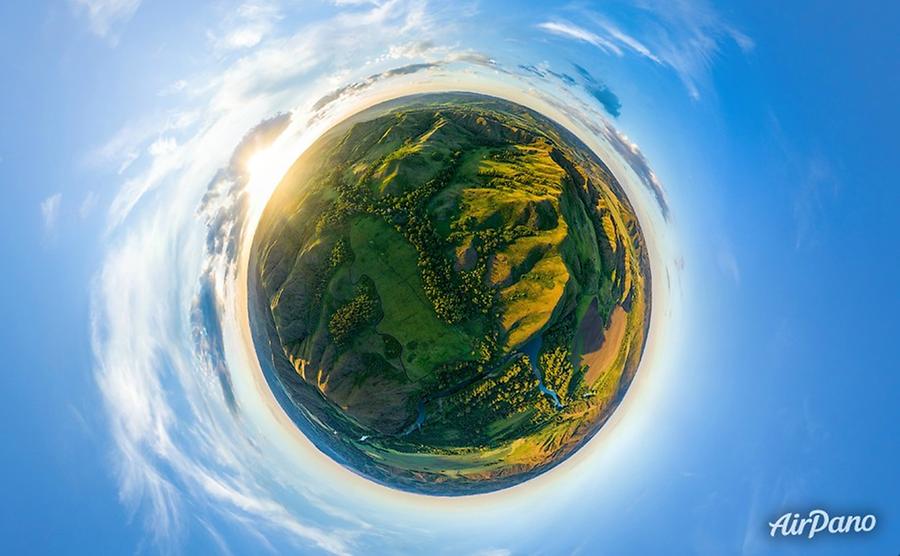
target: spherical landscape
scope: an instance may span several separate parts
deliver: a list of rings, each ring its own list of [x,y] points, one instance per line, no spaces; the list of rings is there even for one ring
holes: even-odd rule
[[[331,129],[297,160],[269,200],[252,243],[249,274],[250,320],[257,354],[271,387],[289,415],[318,448],[357,473],[391,487],[425,494],[462,495],[501,489],[529,479],[564,460],[595,434],[620,402],[637,369],[646,338],[650,311],[650,277],[644,237],[631,205],[606,165],[571,133],[542,115],[513,103],[479,95],[456,93],[407,97],[372,108]]]

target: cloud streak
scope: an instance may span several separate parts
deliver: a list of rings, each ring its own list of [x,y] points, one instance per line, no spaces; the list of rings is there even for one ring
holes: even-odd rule
[[[537,28],[553,35],[592,45],[606,53],[620,58],[631,54],[673,71],[682,82],[691,98],[700,99],[701,91],[709,82],[713,64],[727,43],[733,43],[746,53],[753,50],[755,44],[751,38],[726,23],[712,7],[703,2],[665,2],[652,0],[639,3],[622,3],[615,12],[627,24],[615,22],[611,16],[592,9],[575,8],[580,24],[576,25],[565,19],[549,19],[538,24]]]
[[[597,47],[609,53],[619,56],[623,55],[621,48],[611,41],[589,30],[566,21],[557,20],[553,21],[547,21],[537,25],[538,28],[555,35],[587,43]]]
[[[331,554],[349,554],[347,539],[304,521],[271,497],[270,493],[249,470],[266,468],[254,439],[232,415],[235,401],[229,397],[222,371],[221,331],[207,319],[200,323],[179,308],[191,296],[195,307],[207,310],[203,315],[218,322],[224,320],[214,299],[215,275],[201,285],[198,293],[192,294],[197,277],[192,275],[192,262],[203,252],[204,238],[195,232],[189,208],[170,207],[143,219],[111,250],[95,283],[92,328],[96,379],[109,413],[122,501],[135,510],[147,508],[148,526],[155,542],[164,544],[175,541],[191,517],[184,507],[188,496],[194,513],[198,505],[235,522],[256,528],[273,528]],[[202,324],[203,334],[185,335],[180,332]],[[182,252],[182,257],[172,260],[172,251]]]

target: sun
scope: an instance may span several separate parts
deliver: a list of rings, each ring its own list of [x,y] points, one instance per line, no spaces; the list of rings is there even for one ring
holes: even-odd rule
[[[247,160],[245,166],[248,177],[248,182],[246,187],[246,191],[253,199],[257,200],[271,192],[277,181],[281,177],[280,168],[276,149],[269,147],[254,152]]]

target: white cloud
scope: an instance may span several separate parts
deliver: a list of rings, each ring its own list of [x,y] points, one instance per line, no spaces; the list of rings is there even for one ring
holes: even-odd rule
[[[57,193],[48,197],[41,202],[40,207],[42,217],[45,230],[48,234],[54,232],[57,224],[62,197],[62,193]]]
[[[348,549],[345,542],[335,535],[330,535],[322,530],[306,526],[296,521],[283,506],[268,499],[243,492],[239,489],[209,474],[205,474],[198,477],[204,489],[214,498],[222,502],[228,503],[246,512],[265,516],[276,525],[312,542],[329,553],[341,556],[349,555]]]
[[[102,144],[91,149],[85,156],[83,162],[87,166],[94,169],[114,169],[119,175],[123,174],[137,161],[147,145],[153,140],[158,140],[162,134],[173,132],[184,132],[197,122],[199,115],[197,111],[182,110],[163,114],[152,115],[124,125]]]
[[[724,22],[717,12],[703,1],[665,2],[661,0],[649,0],[630,7],[626,5],[618,15],[629,24],[613,22],[611,16],[587,9],[577,10],[582,26],[558,19],[539,23],[538,28],[555,35],[591,44],[610,54],[621,56],[626,52],[632,52],[657,64],[671,69],[680,79],[692,98],[697,99],[701,96],[701,87],[708,82],[713,65],[724,44],[731,40],[746,54],[754,48],[754,42],[750,37]],[[593,24],[596,28],[590,28],[585,22]]]
[[[222,45],[229,49],[235,49],[248,48],[256,45],[262,40],[263,30],[252,27],[244,27],[231,32],[222,40]]]
[[[149,154],[154,157],[161,157],[174,152],[177,147],[177,141],[171,137],[160,137],[149,146],[148,151]]]
[[[189,233],[196,216],[192,206],[182,203],[165,207],[140,220],[108,253],[104,266],[94,282],[92,301],[92,344],[95,356],[95,378],[103,396],[116,449],[116,463],[122,501],[135,511],[145,507],[148,527],[158,545],[176,541],[186,516],[184,500],[190,496],[192,516],[201,507],[241,524],[264,539],[266,530],[277,529],[333,555],[349,554],[347,540],[339,533],[303,522],[280,503],[254,477],[255,470],[267,467],[257,459],[270,457],[256,449],[260,439],[228,417],[221,394],[200,357],[182,335],[189,314],[184,313],[179,295],[193,294],[192,263],[203,244],[203,236]],[[171,255],[174,248],[184,255],[185,265]]]
[[[134,125],[129,125],[121,128],[103,144],[91,150],[84,159],[88,166],[99,167],[108,164],[118,165],[121,174],[134,160],[138,155],[136,147],[143,141],[150,132],[149,125],[140,126]]]
[[[731,37],[746,54],[755,49],[755,42],[752,38],[736,29],[729,27],[727,31]]]
[[[223,23],[222,29],[218,32],[208,32],[208,36],[216,49],[227,51],[248,49],[256,46],[272,33],[274,26],[282,17],[278,6],[272,2],[252,1],[241,4],[232,15],[228,16]]]
[[[123,154],[121,161],[116,174],[120,175],[124,174],[133,163],[139,158],[140,154],[136,150],[132,150]]]
[[[183,149],[179,148],[176,140],[171,137],[160,137],[148,146],[147,151],[151,158],[151,163],[148,169],[138,175],[127,180],[113,200],[109,208],[109,229],[114,228],[123,222],[145,194],[163,183],[170,174],[182,166],[185,161]]]
[[[602,37],[595,33],[568,22],[562,21],[549,21],[538,24],[538,27],[552,34],[588,43],[600,48],[605,51],[620,56],[623,54],[622,50],[612,42]]]
[[[126,22],[130,20],[141,4],[141,0],[73,0],[77,9],[85,13],[89,21],[91,31],[100,38],[112,38],[113,27]]]
[[[381,60],[391,60],[409,58],[420,58],[438,49],[432,41],[426,40],[424,41],[418,40],[416,41],[394,45],[389,48],[386,54],[380,57]]]
[[[640,55],[645,57],[658,64],[662,63],[660,59],[646,46],[639,40],[625,33],[618,27],[607,20],[599,18],[598,22],[609,35],[614,40],[629,48]]]

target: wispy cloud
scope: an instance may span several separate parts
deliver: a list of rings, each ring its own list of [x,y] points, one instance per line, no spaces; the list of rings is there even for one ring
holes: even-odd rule
[[[120,175],[124,174],[147,150],[148,145],[166,134],[184,132],[198,121],[198,112],[189,110],[180,110],[167,113],[156,114],[141,118],[137,121],[130,122],[122,126],[103,143],[89,150],[82,161],[85,166],[94,169],[103,169],[113,171]]]
[[[612,40],[658,64],[662,63],[660,59],[646,46],[638,39],[624,32],[617,26],[606,19],[595,15],[594,20]]]
[[[551,19],[538,24],[538,28],[555,35],[590,44],[609,54],[621,57],[630,53],[672,70],[682,82],[692,98],[697,99],[701,97],[701,89],[709,80],[709,74],[724,45],[729,41],[735,44],[744,52],[750,52],[754,47],[753,40],[724,21],[716,11],[702,0],[693,1],[666,2],[651,0],[647,2],[627,4],[622,9],[622,22],[616,22],[612,16],[590,9],[576,9],[581,24],[577,25],[563,19]]]
[[[99,37],[111,39],[115,42],[116,38],[114,32],[116,26],[124,24],[131,19],[141,4],[141,0],[72,0],[77,11],[82,12],[87,18],[91,31]]]
[[[246,2],[238,6],[236,10],[226,18],[219,33],[209,32],[208,37],[216,48],[225,51],[249,49],[256,46],[273,31],[275,24],[283,17],[276,3],[269,1],[255,0]]]
[[[40,209],[44,227],[46,233],[51,234],[55,231],[59,214],[62,197],[62,193],[56,193],[44,199],[40,204]]]
[[[151,163],[147,171],[126,181],[112,202],[109,209],[109,228],[113,229],[125,220],[144,195],[162,183],[172,172],[181,167],[186,162],[187,150],[178,148],[177,142],[173,139],[160,137],[148,147],[147,152],[150,157]]]
[[[111,249],[94,285],[92,308],[92,343],[96,359],[95,376],[109,415],[122,501],[135,511],[142,509],[155,542],[164,545],[178,538],[186,517],[185,501],[190,499],[191,513],[203,508],[260,532],[277,529],[335,556],[350,553],[347,539],[339,533],[305,522],[276,500],[252,470],[267,469],[258,459],[268,457],[256,448],[257,439],[236,420],[227,419],[227,405],[211,369],[198,364],[198,356],[179,331],[189,324],[190,315],[180,310],[179,296],[192,291],[191,262],[171,259],[172,249],[186,254],[202,248],[202,238],[189,239],[190,220],[194,219],[190,206],[171,206],[131,226],[129,233]]]
[[[441,62],[428,62],[402,66],[374,74],[362,80],[356,81],[340,87],[319,98],[312,106],[312,111],[316,113],[338,100],[359,92],[383,80],[399,75],[407,75],[420,72],[439,67],[444,63]]]
[[[557,20],[539,23],[537,27],[552,34],[588,43],[597,47],[609,53],[622,56],[623,52],[618,46],[611,41],[595,33],[584,28],[563,20]]]
[[[798,186],[794,195],[793,208],[793,214],[795,225],[795,247],[799,249],[815,244],[818,233],[824,224],[824,215],[828,206],[838,197],[839,182],[833,169],[828,160],[818,155],[814,155],[800,162]]]
[[[839,198],[841,189],[840,166],[839,161],[824,157],[817,149],[795,144],[789,140],[781,122],[774,112],[770,111],[767,118],[770,142],[781,162],[779,166],[784,174],[787,182],[796,184],[792,196],[792,213],[794,228],[794,247],[799,250],[816,245],[821,230],[825,223],[824,215]]]

